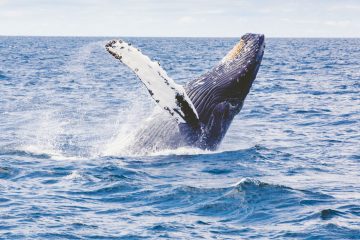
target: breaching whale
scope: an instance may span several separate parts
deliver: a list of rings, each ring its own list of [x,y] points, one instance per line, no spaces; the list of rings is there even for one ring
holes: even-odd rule
[[[152,61],[133,46],[121,40],[113,40],[106,44],[107,51],[131,69],[139,78],[146,87],[151,96],[163,111],[156,114],[142,127],[134,134],[133,143],[128,146],[131,152],[143,153],[165,149],[174,149],[189,146],[210,150],[214,150],[219,146],[235,115],[239,113],[248,94],[259,69],[264,52],[265,44],[264,35],[248,33],[242,36],[240,40],[233,48],[214,68],[183,86],[176,84],[161,67],[159,63]]]

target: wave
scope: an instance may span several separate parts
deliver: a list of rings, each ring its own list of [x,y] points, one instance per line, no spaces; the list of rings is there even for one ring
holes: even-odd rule
[[[9,156],[23,156],[33,158],[43,159],[47,159],[51,158],[51,155],[47,154],[43,152],[35,152],[24,150],[14,150],[8,149],[10,150],[6,150],[2,149],[4,150],[0,150],[0,155]]]
[[[254,178],[244,178],[234,185],[225,187],[214,187],[210,188],[202,187],[185,186],[169,187],[159,194],[150,194],[146,197],[146,201],[152,206],[162,210],[175,208],[177,214],[184,214],[191,212],[199,216],[215,217],[224,222],[243,222],[247,224],[255,223],[285,223],[285,219],[294,219],[294,215],[303,216],[312,215],[311,209],[302,207],[301,200],[308,198],[324,203],[331,204],[333,199],[328,195],[315,192],[309,192],[296,189],[283,185],[264,182]],[[337,215],[332,212],[318,210],[322,212],[318,218],[330,218]],[[302,222],[297,219],[296,221]]]

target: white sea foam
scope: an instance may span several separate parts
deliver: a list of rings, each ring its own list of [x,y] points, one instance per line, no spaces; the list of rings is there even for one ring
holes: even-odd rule
[[[198,148],[190,147],[179,147],[181,148],[173,149],[166,149],[153,152],[148,155],[152,156],[177,155],[195,155],[212,154],[220,152],[223,152],[221,151],[214,151],[206,150]]]
[[[129,150],[130,145],[136,144],[135,134],[138,132],[136,131],[153,118],[154,114],[155,114],[159,111],[156,107],[154,111],[150,116],[146,116],[149,112],[146,105],[142,100],[136,97],[137,93],[132,93],[133,96],[131,96],[132,100],[130,106],[121,110],[116,121],[112,126],[112,131],[116,134],[114,134],[98,148],[98,154],[104,156],[122,156],[133,155]]]
[[[68,175],[65,176],[64,179],[68,179],[72,180],[77,179],[81,179],[82,177],[82,175],[78,172],[80,171],[76,170],[74,171],[73,171]]]

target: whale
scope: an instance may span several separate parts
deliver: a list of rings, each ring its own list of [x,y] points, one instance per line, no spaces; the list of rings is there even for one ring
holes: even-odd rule
[[[161,66],[159,62],[153,61],[130,43],[120,40],[112,40],[105,45],[107,51],[114,57],[133,71],[144,85],[151,97],[161,110],[157,111],[140,127],[132,134],[131,141],[127,146],[127,150],[134,153],[146,153],[169,149],[176,149],[182,147],[192,147],[212,151],[218,148],[235,116],[241,111],[247,96],[259,70],[265,49],[265,38],[263,34],[247,33],[241,37],[238,43],[223,57],[221,61],[210,70],[182,86],[174,81]]]

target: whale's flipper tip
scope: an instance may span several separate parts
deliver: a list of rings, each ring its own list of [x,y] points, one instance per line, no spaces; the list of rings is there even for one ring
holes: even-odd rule
[[[113,56],[117,59],[121,61],[123,55],[121,50],[120,52],[119,49],[125,49],[126,45],[126,43],[124,41],[120,40],[110,40],[105,46],[106,50]]]

